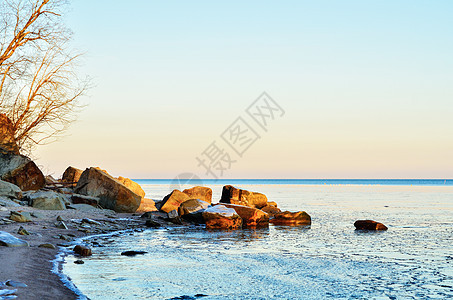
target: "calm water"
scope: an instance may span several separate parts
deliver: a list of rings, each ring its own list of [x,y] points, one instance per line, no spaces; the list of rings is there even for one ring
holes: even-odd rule
[[[242,188],[264,193],[284,210],[306,210],[312,217],[312,228],[277,226],[257,230],[207,231],[202,227],[157,229],[120,237],[96,238],[104,247],[93,247],[94,255],[86,260],[84,265],[75,265],[73,257],[67,256],[63,271],[86,296],[92,299],[168,299],[199,294],[207,295],[204,299],[453,299],[453,187],[451,181],[391,183],[358,183],[312,184],[305,182],[231,181],[208,185],[213,189],[213,199],[219,199],[223,184],[231,183]],[[160,199],[169,192],[170,181],[139,181],[149,198]],[[367,218],[380,221],[389,226],[388,232],[356,232],[353,226],[354,220]],[[119,254],[126,250],[141,250],[150,252],[142,256],[124,257]]]

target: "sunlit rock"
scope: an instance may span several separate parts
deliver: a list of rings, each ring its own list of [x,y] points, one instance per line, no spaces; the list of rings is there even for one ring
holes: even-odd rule
[[[311,217],[305,211],[293,212],[286,211],[279,213],[275,214],[273,218],[269,220],[272,223],[278,225],[311,225]]]
[[[239,189],[230,185],[223,186],[222,194],[220,202],[225,203],[235,204],[252,207],[257,208],[261,208],[267,205],[267,197],[263,194],[256,192],[252,192],[245,190]]]
[[[383,224],[372,220],[357,220],[354,224],[354,225],[356,228],[356,230],[385,230],[389,229]]]
[[[196,186],[190,189],[186,189],[182,192],[189,196],[189,199],[199,199],[208,203],[211,204],[212,200],[212,189],[208,187]]]
[[[263,211],[259,209],[241,205],[231,204],[221,204],[223,205],[229,208],[230,208],[234,209],[237,214],[241,217],[243,221],[243,225],[247,227],[268,226],[269,224],[269,215]]]
[[[206,224],[206,228],[211,229],[237,229],[242,227],[242,221],[241,217],[237,214],[235,210],[227,207],[223,205],[218,205],[207,208],[203,213],[203,217]]]

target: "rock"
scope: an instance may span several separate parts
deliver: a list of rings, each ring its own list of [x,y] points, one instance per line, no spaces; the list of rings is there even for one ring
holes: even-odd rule
[[[44,176],[41,171],[36,165],[35,163],[25,156],[12,154],[6,154],[0,153],[0,179],[14,184],[18,186],[22,191],[35,190],[39,190],[45,186],[45,180]]]
[[[69,209],[73,209],[83,211],[98,211],[99,209],[90,205],[86,204],[72,204],[66,207]]]
[[[107,173],[97,168],[87,168],[82,174],[75,189],[76,193],[89,196],[98,197],[100,198],[99,204],[104,208],[115,210],[117,212],[132,213],[136,211],[140,204],[141,200],[141,196],[135,193],[130,189],[115,179]]]
[[[84,261],[82,260],[75,260],[74,263],[77,264],[84,264]]]
[[[276,202],[272,201],[268,201],[267,204],[267,206],[277,207],[278,206]]]
[[[383,224],[372,220],[359,220],[355,222],[354,225],[356,228],[356,230],[385,230],[389,229]]]
[[[4,283],[8,286],[15,287],[22,287],[24,288],[28,286],[24,283],[17,281],[11,280],[9,280]]]
[[[61,181],[63,182],[72,183],[76,184],[79,180],[83,172],[83,171],[74,167],[70,166],[69,166],[63,173]]]
[[[76,254],[78,254],[82,256],[91,256],[92,254],[92,252],[90,248],[80,245],[76,245],[73,250]]]
[[[45,176],[45,179],[46,185],[54,185],[58,183],[59,183],[59,181],[51,176],[52,175],[49,175]]]
[[[2,231],[0,231],[0,244],[1,246],[12,247],[20,247],[24,246],[28,247],[29,246],[27,242],[17,238],[10,234],[6,232]]]
[[[18,230],[17,234],[22,235],[30,235],[30,234],[26,229],[21,226],[20,226]]]
[[[283,211],[285,212],[278,213],[274,215],[274,218],[270,219],[270,222],[277,225],[311,225],[311,217],[304,211],[295,212]]]
[[[12,290],[6,289],[0,289],[0,294],[1,298],[0,298],[1,300],[12,299],[16,299],[17,297],[16,295],[17,289]]]
[[[50,243],[43,243],[45,244],[41,244],[37,247],[43,248],[56,249],[56,246]]]
[[[249,191],[236,188],[230,185],[223,186],[222,194],[220,202],[225,203],[236,204],[260,209],[261,208],[267,205],[267,197],[263,194],[255,192],[251,192]]]
[[[16,222],[31,222],[32,220],[30,213],[22,212],[11,211],[10,214],[10,219]]]
[[[63,229],[68,230],[68,228],[64,221],[58,221],[55,223],[55,227],[60,228],[58,229]]]
[[[242,220],[238,214],[232,208],[228,208],[223,205],[217,205],[207,208],[202,214],[206,224],[206,228],[211,229],[236,229],[241,228],[242,224]]]
[[[88,218],[84,218],[83,220],[82,218],[82,223],[86,223],[99,226],[103,225],[99,222]]]
[[[147,253],[149,252],[143,251],[136,251],[130,250],[132,251],[125,251],[121,253],[121,255],[126,256],[131,256],[140,255],[138,254],[142,255]]]
[[[16,140],[14,134],[14,126],[10,119],[4,114],[0,112],[0,153],[4,153],[6,154],[10,153],[15,154],[19,154],[19,148],[16,142]]]
[[[153,211],[157,211],[157,209],[155,205],[155,201],[151,199],[143,198],[142,199],[139,207],[136,211],[137,213],[141,213]]]
[[[66,209],[64,196],[56,192],[52,191],[36,191],[38,192],[28,194],[25,198],[28,200],[29,205],[35,208],[43,210],[62,210]]]
[[[1,196],[0,197],[0,206],[11,207],[17,207],[21,206],[21,205],[7,198],[5,198]]]
[[[174,210],[167,213],[167,220],[173,223],[178,225],[182,225],[182,222],[179,215],[177,210]]]
[[[243,225],[247,227],[251,227],[268,226],[269,224],[269,215],[266,213],[258,209],[246,206],[239,205],[233,204],[221,204],[229,208],[231,208],[235,210],[238,215],[242,218],[243,224]]]
[[[6,181],[0,180],[0,196],[8,197],[10,198],[21,199],[22,197],[22,192],[20,188],[16,185]]]
[[[86,204],[90,205],[94,207],[97,207],[99,204],[100,199],[97,197],[88,196],[84,195],[76,194],[72,194],[71,197],[71,202],[74,204]]]
[[[126,178],[119,176],[121,177],[116,178],[116,180],[120,182],[142,198],[146,197],[145,196],[145,192],[144,191],[139,184],[135,182],[128,178]]]
[[[260,209],[263,211],[267,213],[270,217],[274,217],[275,214],[280,213],[281,213],[281,211],[278,207],[269,205],[266,206]]]
[[[192,199],[185,201],[179,206],[178,211],[179,215],[182,216],[196,213],[209,207],[210,203],[200,199]]]
[[[153,220],[149,219],[147,221],[146,219],[145,226],[147,227],[154,228],[158,228],[162,226],[161,224]]]
[[[186,194],[178,190],[174,190],[169,194],[160,202],[160,206],[159,208],[160,210],[168,213],[169,212],[173,210],[177,210],[181,204],[182,203],[188,200],[189,200],[189,196]]]
[[[190,189],[186,189],[182,192],[189,196],[189,199],[199,199],[208,203],[211,204],[212,200],[212,189],[208,187],[196,186]]]

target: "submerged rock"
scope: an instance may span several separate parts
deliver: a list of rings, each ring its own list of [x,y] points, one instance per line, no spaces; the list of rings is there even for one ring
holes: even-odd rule
[[[3,231],[0,231],[0,244],[1,246],[12,247],[21,247],[25,246],[27,247],[29,246],[27,242],[23,240],[19,239],[8,233]]]
[[[220,202],[225,203],[236,204],[260,209],[261,208],[267,205],[267,197],[263,194],[256,192],[252,192],[245,190],[239,189],[230,185],[223,186],[222,194]]]
[[[243,222],[243,226],[250,227],[268,226],[269,224],[269,215],[266,213],[258,209],[246,206],[233,204],[221,204],[223,205],[229,208],[230,208],[234,209],[237,214],[242,218]]]
[[[142,255],[147,253],[149,252],[143,251],[139,251],[132,250],[128,251],[125,251],[120,254],[124,256],[129,256]]]
[[[208,203],[211,204],[212,198],[212,189],[208,187],[196,186],[195,187],[188,189],[183,190],[183,193],[187,194],[189,197],[189,199],[199,199]]]
[[[81,256],[91,256],[92,254],[92,253],[91,249],[85,246],[80,245],[76,245],[73,249],[73,251]]]
[[[97,168],[87,168],[82,174],[74,191],[83,195],[97,197],[101,198],[99,204],[104,208],[116,210],[114,211],[118,212],[134,213],[138,208],[141,201],[141,196],[135,193],[130,189],[104,171]]]
[[[279,213],[275,214],[273,218],[269,220],[272,223],[278,225],[311,225],[311,217],[305,211],[293,212],[286,211]]]
[[[354,225],[356,228],[356,230],[388,230],[388,229],[384,224],[371,220],[357,220],[354,224]]]
[[[215,205],[217,206],[210,207],[205,210],[202,215],[206,224],[206,228],[213,229],[237,229],[242,227],[242,221],[241,217],[237,214],[235,210],[227,207],[223,205]]]

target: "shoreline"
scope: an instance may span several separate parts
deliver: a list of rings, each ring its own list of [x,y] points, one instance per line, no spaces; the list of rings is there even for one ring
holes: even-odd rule
[[[15,294],[20,299],[46,299],[50,298],[59,299],[88,299],[62,271],[65,258],[69,255],[73,255],[72,248],[78,244],[83,244],[84,240],[103,235],[114,235],[146,228],[144,219],[139,218],[141,214],[127,213],[117,213],[100,209],[87,211],[69,210],[55,211],[35,209],[31,207],[21,206],[19,207],[4,207],[5,210],[0,211],[0,220],[9,218],[10,211],[33,212],[39,213],[40,217],[30,222],[22,223],[14,222],[0,226],[1,231],[7,232],[20,239],[25,241],[30,245],[26,247],[0,247],[0,290],[17,290]],[[27,285],[27,287],[13,287],[2,284],[9,280],[17,281]],[[56,228],[57,217],[63,220],[68,229]],[[28,231],[31,235],[18,235],[18,230],[21,226]],[[87,219],[95,221],[98,225],[93,224],[88,225],[78,220]],[[43,244],[53,244],[55,249],[38,247]]]

